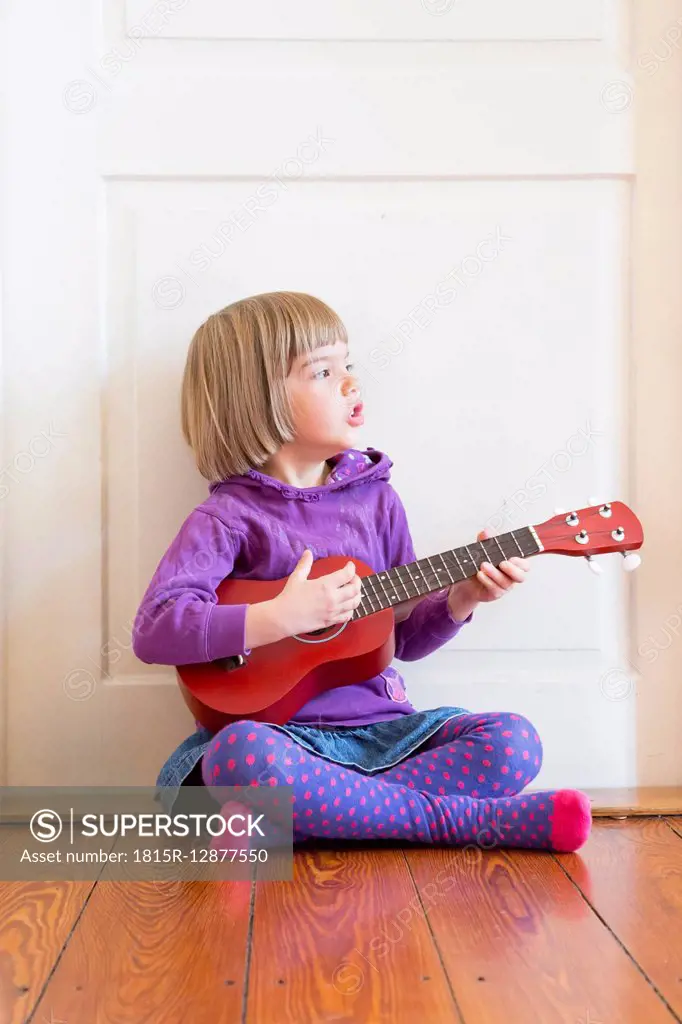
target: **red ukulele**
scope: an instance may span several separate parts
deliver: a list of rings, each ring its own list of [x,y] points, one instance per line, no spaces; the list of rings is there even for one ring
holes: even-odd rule
[[[625,568],[635,568],[640,558],[629,553],[643,546],[643,530],[635,514],[622,502],[612,502],[554,516],[541,525],[525,527],[377,573],[360,560],[352,558],[362,582],[362,599],[351,620],[254,648],[248,656],[241,655],[177,667],[181,692],[195,719],[214,732],[233,720],[245,719],[284,724],[310,699],[329,688],[366,681],[389,666],[395,651],[393,607],[405,601],[436,591],[475,575],[485,560],[496,566],[514,556],[527,558],[543,553],[587,557],[619,551],[626,557]],[[241,580],[227,577],[216,590],[219,604],[249,604],[270,600],[281,592],[288,578],[267,581]],[[345,555],[321,558],[311,566],[310,579],[341,569],[349,560]]]

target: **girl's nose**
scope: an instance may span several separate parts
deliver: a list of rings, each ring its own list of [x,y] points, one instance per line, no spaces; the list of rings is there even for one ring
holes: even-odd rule
[[[360,383],[352,376],[348,377],[346,377],[342,385],[342,394],[346,397],[352,396],[353,394],[360,395]]]

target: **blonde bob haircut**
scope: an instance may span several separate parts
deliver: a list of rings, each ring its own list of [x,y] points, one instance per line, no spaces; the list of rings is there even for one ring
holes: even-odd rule
[[[297,358],[322,346],[347,341],[347,332],[338,315],[321,300],[304,293],[280,291],[260,294],[240,300],[211,315],[196,331],[190,343],[182,381],[181,400],[181,421],[183,434],[194,455],[199,472],[209,481],[219,481],[260,466],[284,444],[294,440],[294,427],[286,380]]]

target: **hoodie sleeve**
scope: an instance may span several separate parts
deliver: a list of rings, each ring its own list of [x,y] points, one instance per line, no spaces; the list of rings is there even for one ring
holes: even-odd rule
[[[457,635],[464,624],[469,623],[473,617],[473,612],[462,622],[452,619],[448,606],[448,587],[425,597],[414,609],[408,618],[395,625],[395,657],[404,661],[416,661],[435,651]],[[390,513],[389,543],[390,547],[390,567],[393,568],[417,560],[404,507],[396,491]]]
[[[158,565],[137,612],[133,628],[132,644],[135,655],[143,662],[173,665],[207,662],[217,658],[250,653],[245,647],[245,631],[247,604],[236,605],[218,604],[216,588],[232,571],[241,536],[226,526],[220,519],[205,511],[194,510],[188,517]]]

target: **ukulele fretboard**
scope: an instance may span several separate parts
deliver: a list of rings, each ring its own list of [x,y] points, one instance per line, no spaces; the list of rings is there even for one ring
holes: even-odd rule
[[[362,601],[353,614],[353,620],[358,619],[416,597],[440,590],[454,583],[475,576],[483,562],[489,562],[496,566],[512,557],[530,557],[543,549],[532,527],[526,527],[495,537],[489,538],[362,578]]]

